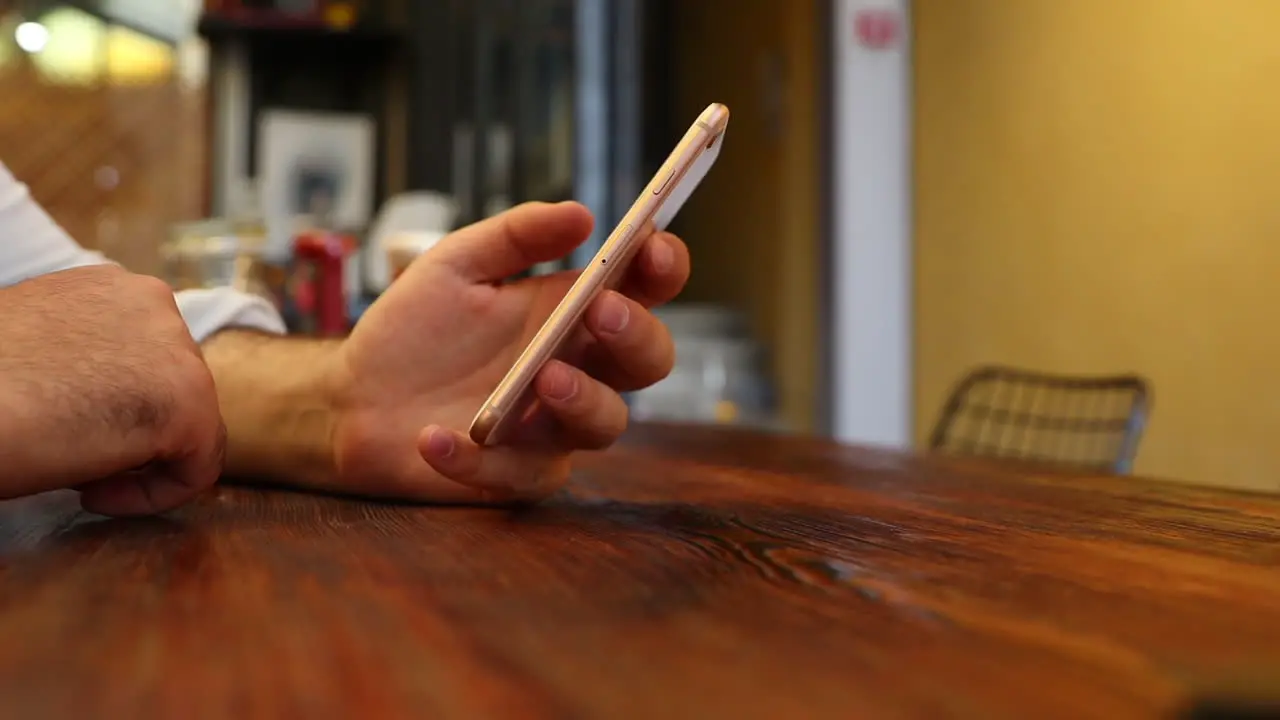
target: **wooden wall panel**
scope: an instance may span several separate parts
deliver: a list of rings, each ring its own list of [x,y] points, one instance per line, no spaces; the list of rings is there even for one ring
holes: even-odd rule
[[[143,84],[104,81],[92,86],[59,83],[43,75],[28,62],[21,59],[0,69],[0,158],[31,190],[33,195],[72,236],[85,246],[97,248],[137,272],[158,271],[157,250],[174,222],[203,217],[206,197],[206,99],[202,89],[182,86],[174,76]]]
[[[680,132],[710,101],[727,103],[732,113],[724,151],[712,172],[672,225],[689,243],[695,271],[681,300],[723,304],[746,313],[753,332],[767,351],[778,396],[780,414],[789,429],[799,432],[818,432],[820,407],[821,247],[821,165],[819,161],[820,70],[815,46],[822,32],[820,3],[814,1],[749,0],[735,4],[731,13],[721,2],[674,2],[670,30],[675,115]]]

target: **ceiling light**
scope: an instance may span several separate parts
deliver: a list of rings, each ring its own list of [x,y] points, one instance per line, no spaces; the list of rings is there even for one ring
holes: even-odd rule
[[[49,37],[49,32],[45,26],[37,22],[28,21],[18,25],[15,31],[15,39],[18,45],[23,51],[33,54],[41,52],[47,44]]]

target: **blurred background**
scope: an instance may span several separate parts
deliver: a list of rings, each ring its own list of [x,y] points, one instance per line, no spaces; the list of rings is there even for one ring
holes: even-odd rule
[[[1253,1],[1127,0],[412,0],[0,0],[0,158],[75,238],[138,271],[161,275],[179,288],[233,283],[273,298],[297,333],[342,333],[407,263],[447,231],[526,200],[579,199],[597,213],[598,231],[577,255],[534,272],[576,268],[587,260],[699,112],[712,101],[728,104],[733,114],[720,162],[673,224],[691,247],[695,270],[687,291],[663,313],[678,338],[679,363],[670,379],[629,399],[636,417],[747,425],[886,446],[997,455],[1261,490],[1280,489],[1280,338],[1265,317],[1280,305],[1279,252],[1268,238],[1280,225],[1272,184],[1280,179],[1280,98],[1264,90],[1280,59],[1267,30],[1280,26],[1280,4]]]

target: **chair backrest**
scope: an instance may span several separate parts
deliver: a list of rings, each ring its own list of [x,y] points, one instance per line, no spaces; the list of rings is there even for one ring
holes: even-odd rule
[[[1087,470],[1124,474],[1130,472],[1150,408],[1151,394],[1146,380],[1134,375],[1123,375],[1087,377],[1049,374],[1001,366],[984,366],[970,373],[955,386],[931,435],[930,446],[933,450],[960,454],[1041,462]]]

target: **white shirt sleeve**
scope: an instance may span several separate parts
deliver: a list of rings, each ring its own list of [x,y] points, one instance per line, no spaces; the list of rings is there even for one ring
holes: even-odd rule
[[[111,262],[102,255],[82,248],[32,199],[26,186],[17,180],[4,165],[0,162],[0,287],[11,285],[36,276],[69,268]],[[195,340],[201,342],[220,330],[232,327],[250,329],[276,334],[285,333],[284,323],[272,304],[265,299],[228,288],[183,291],[176,294],[178,307]]]

